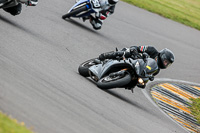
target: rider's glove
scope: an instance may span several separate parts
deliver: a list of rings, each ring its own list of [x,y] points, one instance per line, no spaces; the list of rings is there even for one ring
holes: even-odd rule
[[[141,56],[138,52],[137,48],[133,47],[132,46],[129,50],[130,55],[128,55],[132,57],[130,58],[136,59],[141,58]]]
[[[143,59],[146,63],[148,56],[148,54],[147,53],[143,53]]]
[[[105,56],[104,53],[99,55],[99,59],[100,61],[104,61],[105,60]]]
[[[133,47],[134,48],[130,48],[130,53],[133,55],[137,55],[138,53],[137,49]]]

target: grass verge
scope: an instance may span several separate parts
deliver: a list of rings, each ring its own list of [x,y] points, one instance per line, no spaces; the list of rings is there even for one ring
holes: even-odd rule
[[[165,17],[181,23],[186,25],[197,29],[200,30],[200,0],[122,0],[126,2],[147,10],[158,14]]]
[[[198,123],[200,124],[200,98],[196,98],[198,99],[191,99],[192,103],[191,102],[191,107],[188,108],[191,110],[191,114],[196,118]]]
[[[28,130],[25,126],[24,122],[19,123],[16,119],[12,119],[10,118],[6,115],[1,112],[0,113],[0,133],[33,133],[32,131]]]

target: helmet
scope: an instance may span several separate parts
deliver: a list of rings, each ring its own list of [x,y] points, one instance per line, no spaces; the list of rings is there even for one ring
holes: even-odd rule
[[[166,48],[164,49],[159,52],[158,59],[158,65],[161,69],[165,69],[169,66],[174,62],[174,55],[172,51]]]
[[[108,0],[108,2],[110,5],[114,5],[119,1],[117,0]]]

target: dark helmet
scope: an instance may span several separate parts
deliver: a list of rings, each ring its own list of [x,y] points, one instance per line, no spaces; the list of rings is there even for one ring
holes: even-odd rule
[[[161,69],[165,69],[169,66],[174,62],[174,55],[172,51],[166,48],[164,49],[159,52],[158,59],[158,65]]]
[[[108,2],[110,5],[114,5],[119,1],[117,0],[108,0]]]

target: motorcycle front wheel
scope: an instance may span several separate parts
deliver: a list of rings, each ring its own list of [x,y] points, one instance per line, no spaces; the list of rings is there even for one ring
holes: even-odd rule
[[[128,73],[126,73],[126,74],[122,76],[112,77],[108,76],[104,77],[97,82],[97,86],[102,89],[110,89],[120,87],[122,87],[128,84],[129,82],[130,84],[131,79],[131,75]]]
[[[81,75],[85,77],[89,77],[90,76],[89,73],[89,67],[90,67],[99,63],[100,63],[100,60],[98,63],[98,59],[96,58],[92,59],[91,59],[87,61],[86,61],[81,64],[80,65],[78,69],[78,70],[80,74]]]
[[[87,7],[85,6],[83,6],[70,12],[62,16],[63,19],[67,18],[71,18],[70,17],[75,15],[83,11],[86,11],[87,9]]]

